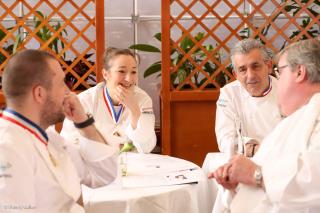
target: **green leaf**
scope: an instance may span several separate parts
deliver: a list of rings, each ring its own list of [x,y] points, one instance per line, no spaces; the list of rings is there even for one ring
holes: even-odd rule
[[[45,17],[43,13],[42,12],[37,10],[36,13],[38,13],[43,19]]]
[[[174,85],[177,77],[177,72],[173,72],[170,74],[170,78],[172,85]]]
[[[292,32],[291,36],[289,38],[291,39],[298,35],[300,32],[301,31],[296,31]]]
[[[181,49],[185,50],[183,51],[187,53],[194,45],[193,41],[188,37],[190,36],[185,36],[187,37],[184,37],[180,43],[180,44]]]
[[[210,76],[215,70],[208,61],[206,64],[205,62],[204,69],[205,71],[209,73]]]
[[[6,50],[8,54],[12,55],[13,53],[14,44],[12,44],[8,46],[3,49]]]
[[[62,49],[64,49],[65,45],[62,41],[61,44]],[[66,56],[66,52],[64,52],[63,54],[63,58],[64,60]]]
[[[203,38],[205,34],[202,32],[198,32],[196,36],[195,35],[195,40],[200,41],[202,38],[203,40]]]
[[[128,142],[124,144],[120,151],[120,153],[132,151],[134,148],[135,150],[135,145],[134,147],[133,143],[128,143]]]
[[[163,35],[159,32],[160,33],[156,33],[154,36],[157,40],[161,42],[162,40],[161,35]]]
[[[0,42],[6,35],[6,33],[2,30],[0,28]]]
[[[247,27],[245,28],[239,32],[240,36],[242,39],[249,38],[250,36],[250,29]]]
[[[299,12],[301,8],[299,8],[293,12],[293,16],[294,16]]]
[[[311,14],[312,13],[316,18],[319,14],[319,12],[315,11],[311,8],[307,8]]]
[[[205,46],[206,50],[211,51],[214,49],[212,45],[210,44],[209,44]]]
[[[206,82],[207,78],[202,79],[199,83],[199,87],[200,86],[204,83]]]
[[[186,71],[185,70],[180,68],[179,70],[178,68],[177,74],[179,81],[179,83],[181,83],[186,79],[187,75]]]
[[[156,62],[148,67],[144,72],[144,78],[145,78],[156,73],[161,72],[161,61],[157,61],[159,62]]]
[[[174,65],[174,66],[178,64],[178,63],[182,57],[181,55],[177,55],[176,57],[172,58],[171,59],[171,64]]]
[[[133,49],[135,49],[140,51],[149,52],[156,52],[160,53],[161,52],[160,49],[154,46],[146,44],[134,44],[136,45],[132,45],[128,48]]]
[[[289,12],[294,9],[298,9],[298,7],[293,5],[286,5],[284,8],[286,12]]]
[[[85,54],[83,58],[87,59],[91,57],[91,56],[95,54],[93,53],[89,53]]]
[[[178,53],[177,49],[175,48],[171,48],[170,53],[170,55],[172,55],[177,52]]]
[[[306,27],[310,22],[310,17],[307,18],[302,20],[302,24],[304,24],[301,26]]]
[[[15,40],[13,47],[13,49],[12,53],[15,54],[17,52],[17,48],[19,47],[22,42],[22,39],[20,34],[17,34]]]

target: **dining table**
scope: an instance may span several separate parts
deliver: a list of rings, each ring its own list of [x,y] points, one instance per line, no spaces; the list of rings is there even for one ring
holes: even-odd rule
[[[142,213],[146,212],[155,213],[208,213],[212,211],[212,207],[214,200],[210,200],[210,192],[207,178],[202,169],[192,162],[182,159],[165,155],[155,154],[146,154],[129,152],[120,154],[118,161],[119,167],[118,175],[114,182],[106,186],[93,189],[82,185],[83,199],[86,213]]]

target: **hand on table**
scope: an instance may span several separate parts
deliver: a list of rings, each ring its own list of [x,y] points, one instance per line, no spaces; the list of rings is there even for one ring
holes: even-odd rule
[[[256,182],[254,178],[254,173],[257,167],[257,165],[252,161],[246,157],[242,155],[236,155],[229,160],[229,162],[220,167],[215,171],[211,173],[209,173],[208,178],[215,178],[217,182],[223,186],[224,188],[229,189],[231,190],[236,188],[239,182],[248,185],[256,185]]]

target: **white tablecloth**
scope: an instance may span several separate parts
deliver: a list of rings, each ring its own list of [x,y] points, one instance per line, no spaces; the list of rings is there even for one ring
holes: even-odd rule
[[[118,177],[115,182],[108,186],[95,189],[91,189],[87,187],[83,187],[83,196],[86,213],[145,213],[201,213],[207,213],[211,212],[212,200],[209,199],[208,190],[208,181],[202,170],[196,165],[188,161],[163,155],[148,154],[128,153],[127,157],[128,177]],[[191,182],[197,179],[197,183],[191,184],[185,184],[175,185],[180,180],[171,182],[171,177],[177,177],[177,173],[184,173],[187,182],[190,177]]]
[[[207,154],[203,164],[202,168],[206,176],[209,172],[211,172],[215,171],[218,167],[224,164],[228,161],[228,156],[223,153],[217,152],[213,153],[209,153]],[[207,191],[208,199],[211,201],[209,205],[211,205],[209,207],[212,211],[213,213],[213,207],[216,200],[218,194],[219,188],[220,187],[214,179],[210,179],[209,181],[208,179],[208,193]],[[218,198],[219,201],[222,198]]]

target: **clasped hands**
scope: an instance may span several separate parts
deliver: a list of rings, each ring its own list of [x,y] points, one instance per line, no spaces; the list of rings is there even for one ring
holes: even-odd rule
[[[242,183],[248,185],[255,185],[256,183],[254,177],[254,173],[257,167],[257,164],[256,164],[252,161],[246,157],[242,155],[234,155],[229,161],[229,162],[221,166],[216,170],[214,172],[210,172],[208,175],[208,179],[215,178],[216,182],[221,185],[225,188],[230,190],[234,190],[238,185],[240,183]]]

